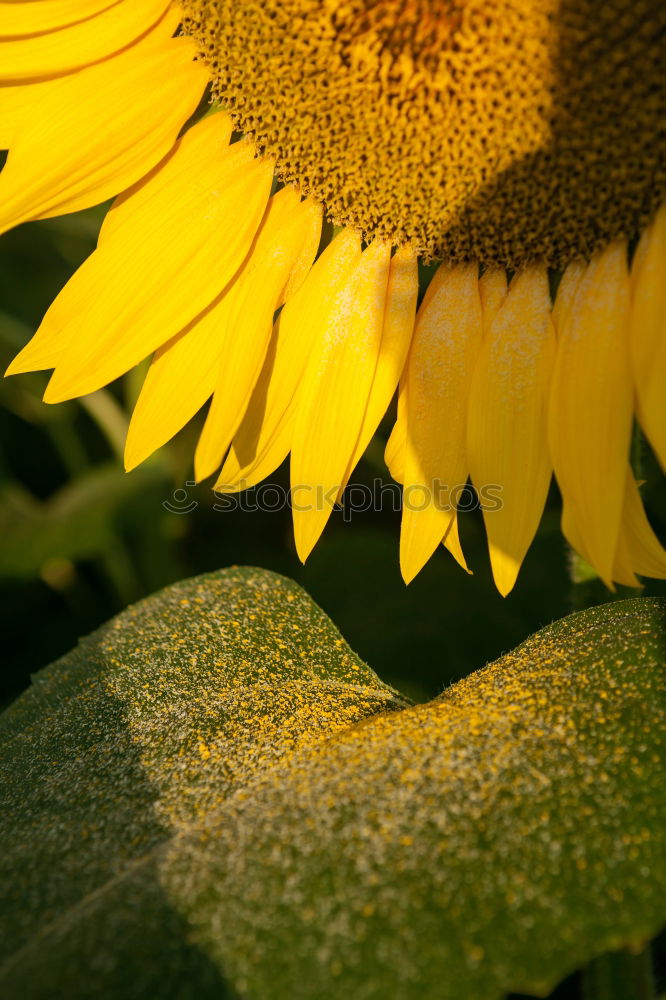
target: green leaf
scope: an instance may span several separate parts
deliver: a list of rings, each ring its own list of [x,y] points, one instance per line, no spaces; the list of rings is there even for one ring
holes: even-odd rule
[[[547,628],[507,656],[450,688],[430,705],[410,707],[354,656],[326,617],[293,583],[261,570],[236,569],[181,583],[129,609],[36,678],[33,687],[5,713],[1,731],[8,797],[0,812],[4,833],[0,880],[13,887],[0,936],[6,957],[0,968],[0,995],[42,998],[202,998],[240,995],[266,1000],[326,997],[495,1000],[510,991],[545,993],[568,971],[608,949],[639,946],[663,924],[666,877],[664,601],[637,599],[583,612]]]
[[[58,559],[80,560],[99,556],[117,543],[118,528],[126,517],[132,501],[137,501],[148,492],[154,493],[156,487],[164,487],[164,473],[157,465],[147,465],[129,476],[112,463],[100,465],[88,470],[45,501],[38,501],[18,484],[9,483],[0,492],[0,534],[3,540],[0,550],[0,577],[30,579],[38,575],[46,561]]]

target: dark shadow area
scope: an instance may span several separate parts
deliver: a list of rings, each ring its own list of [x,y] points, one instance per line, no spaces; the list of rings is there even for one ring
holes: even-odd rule
[[[550,142],[494,177],[492,163],[488,164],[489,179],[485,187],[467,202],[456,223],[443,238],[443,256],[456,255],[456,248],[469,247],[468,256],[487,264],[495,260],[511,268],[536,259],[558,268],[577,256],[587,256],[617,236],[634,237],[660,205],[666,193],[666,75],[663,71],[663,39],[666,32],[666,9],[660,3],[600,4],[592,0],[562,0],[553,16],[559,29],[559,48],[553,60],[554,83],[551,108],[543,111],[549,123]],[[492,95],[488,95],[488,118],[492,118]]]
[[[138,1000],[161,997],[188,1000],[228,996],[220,972],[190,940],[186,922],[174,909],[159,883],[158,863],[160,849],[174,834],[157,819],[154,808],[157,793],[147,778],[137,743],[131,739],[124,706],[110,693],[106,675],[115,668],[102,659],[84,655],[47,671],[2,722],[6,801],[2,811],[2,881],[8,890],[2,908],[0,991],[3,996],[50,1000],[99,997]]]

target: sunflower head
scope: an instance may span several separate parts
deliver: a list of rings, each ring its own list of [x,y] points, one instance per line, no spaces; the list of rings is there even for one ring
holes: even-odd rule
[[[536,259],[558,267],[621,236],[633,236],[663,199],[666,189],[663,119],[666,91],[659,40],[666,26],[666,7],[655,0],[599,2],[592,0],[310,0],[185,0],[186,30],[194,36],[211,71],[215,96],[229,107],[239,127],[276,158],[280,175],[316,197],[336,224],[353,226],[364,235],[412,245],[420,254],[456,262],[473,260],[516,268]]]
[[[10,372],[55,368],[44,399],[52,403],[93,392],[153,355],[127,434],[126,465],[135,467],[210,402],[194,456],[195,479],[217,475],[216,489],[232,493],[257,484],[289,458],[297,554],[307,558],[398,389],[397,418],[385,452],[389,471],[403,487],[399,564],[408,582],[441,545],[467,570],[458,527],[462,492],[470,479],[482,508],[493,575],[501,594],[509,593],[538,527],[554,473],[562,496],[562,533],[607,584],[638,585],[640,576],[666,578],[666,552],[649,524],[629,458],[634,416],[666,469],[666,84],[659,44],[666,27],[666,6],[656,0],[159,0],[87,0],[91,15],[81,21],[77,2],[9,4],[0,33],[0,140],[10,151],[0,177],[0,229],[96,204],[120,192],[103,224],[97,248],[53,302],[34,338],[11,364]],[[418,306],[418,258],[443,258]],[[207,88],[227,111],[192,119]],[[335,239],[320,238],[323,214],[344,228]],[[548,269],[566,267],[553,304]]]

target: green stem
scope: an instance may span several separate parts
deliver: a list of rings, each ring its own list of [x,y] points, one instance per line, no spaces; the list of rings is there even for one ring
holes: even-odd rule
[[[89,466],[89,462],[84,448],[70,421],[66,419],[59,421],[50,421],[45,423],[46,430],[54,445],[68,475],[74,479]]]
[[[656,1000],[656,995],[649,943],[640,953],[635,954],[625,951],[608,954],[593,960],[583,971],[582,1000]]]
[[[134,569],[133,562],[122,540],[118,536],[102,557],[102,566],[107,577],[116,593],[123,608],[135,601],[140,594],[140,587]]]
[[[110,392],[103,388],[86,396],[81,397],[80,402],[83,407],[97,424],[104,434],[109,444],[122,463],[123,457],[125,440],[128,426],[128,420],[127,416]]]

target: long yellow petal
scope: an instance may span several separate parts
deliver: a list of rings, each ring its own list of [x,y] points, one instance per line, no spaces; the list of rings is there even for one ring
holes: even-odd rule
[[[489,267],[479,279],[479,291],[482,310],[483,324],[483,335],[487,336],[494,320],[506,299],[508,288],[506,272],[504,268],[496,267]]]
[[[307,257],[311,265],[317,248],[321,224],[321,210],[311,201],[301,203],[293,189],[285,189],[272,198],[250,256],[229,291],[220,297],[175,338],[156,351],[134,411],[128,433],[125,452],[126,469],[132,469],[180,430],[214,392],[222,358],[225,378],[233,380],[238,364],[238,352],[243,352],[243,360],[249,361],[248,345],[257,347],[266,332],[270,335],[272,314],[280,301],[280,285],[287,286],[294,272],[302,268]],[[233,415],[234,402],[222,390],[221,401]],[[260,303],[265,303],[265,316],[257,316]],[[244,309],[244,303],[249,296],[253,309]]]
[[[395,481],[400,484],[404,484],[404,475],[406,448],[406,426],[398,420],[396,420],[387,442],[384,454],[384,460],[390,474]]]
[[[333,300],[321,303],[315,338],[300,390],[292,445],[291,468],[292,505],[296,548],[300,559],[304,562],[320,536],[334,506],[346,471],[358,443],[376,370],[382,337],[390,264],[390,245],[376,240],[363,254],[344,285],[337,292]]]
[[[191,130],[199,135],[181,149],[188,168],[176,184],[164,188],[161,197],[133,214],[131,223],[105,241],[71,280],[76,284],[68,294],[74,302],[85,301],[84,311],[69,315],[70,342],[58,364],[45,395],[46,402],[56,402],[91,392],[119,376],[183,329],[191,320],[206,308],[232,278],[244,260],[264,212],[272,179],[272,164],[253,159],[253,147],[245,142],[233,145],[227,155],[221,157],[212,116]],[[200,143],[200,131],[205,125],[207,142]],[[56,312],[66,312],[56,299]]]
[[[416,253],[408,248],[400,248],[391,259],[383,328],[377,364],[357,445],[345,472],[341,486],[339,500],[352,473],[366,449],[389,405],[398,385],[404,366],[413,332],[418,292],[418,274]]]
[[[197,155],[206,156],[206,147],[208,143],[208,155],[220,159],[232,151],[227,149],[233,130],[233,124],[227,113],[216,111],[191,128],[159,164],[133,185],[125,190],[115,198],[104,218],[98,237],[98,247],[122,231],[134,232],[137,227],[135,221],[136,214],[160,213],[163,209],[163,202],[168,199],[179,185],[191,184],[192,156]],[[198,144],[201,148],[196,152],[193,144]],[[182,154],[186,146],[189,155]]]
[[[190,130],[173,148],[161,162],[135,184],[116,198],[104,218],[97,242],[98,248],[117,232],[127,228],[130,240],[137,240],[137,227],[133,222],[136,213],[139,224],[152,212],[155,218],[159,218],[179,187],[191,184],[192,158],[197,155],[223,158],[234,127],[228,115],[219,113],[210,117],[214,124],[201,125]],[[90,286],[99,263],[99,254],[92,254],[81,266],[51,305],[35,335],[13,360],[5,374],[10,375],[56,367],[72,339],[73,330],[72,317],[82,315],[90,306]],[[87,277],[89,272],[93,272],[90,282]]]
[[[640,587],[641,583],[635,574],[662,579],[666,578],[666,552],[656,536],[647,518],[631,467],[627,463],[622,518],[612,572],[612,578],[614,582],[631,587]],[[565,509],[562,521],[563,532],[573,547],[590,563],[590,556],[571,516],[570,511]]]
[[[476,264],[451,267],[442,265],[433,277],[417,316],[414,334],[405,373],[407,422],[400,560],[403,577],[407,583],[415,576],[447,533],[456,510],[454,491],[466,483],[468,475],[466,447],[466,421],[469,386],[482,335],[482,315]]]
[[[638,488],[630,467],[628,467],[622,519],[618,542],[613,578],[622,583],[618,570],[621,569],[643,576],[662,579],[666,579],[666,552],[656,536],[647,518]]]
[[[396,421],[388,438],[384,454],[384,460],[393,479],[400,484],[404,483],[407,431],[406,379],[402,377],[400,383],[398,393]]]
[[[548,422],[550,450],[568,519],[574,524],[589,556],[589,560],[604,581],[610,586],[621,519],[632,421],[632,391],[629,367],[628,334],[629,312],[629,281],[624,243],[617,242],[595,255],[581,278],[561,329],[552,383]]]
[[[24,221],[77,211],[107,199],[144,176],[173,147],[182,126],[196,108],[207,82],[207,74],[200,63],[193,62],[195,47],[189,39],[169,37],[176,25],[169,15],[167,35],[163,23],[140,42],[111,59],[41,86],[39,96],[26,110],[0,178],[0,233]]]
[[[227,327],[229,296],[225,296],[215,301],[177,336],[157,350],[153,358],[130,421],[125,448],[125,468],[129,472],[178,432],[198,411],[213,393],[222,345],[221,337],[225,335]]]
[[[127,247],[132,248],[142,237],[144,227],[150,231],[169,207],[181,188],[188,189],[197,157],[223,160],[227,154],[226,150],[232,131],[232,122],[226,114],[217,114],[186,133],[169,156],[132,189],[115,200],[106,216],[99,235],[97,251],[87,258],[50,306],[36,334],[9,366],[7,374],[53,368],[61,361],[77,330],[76,318],[85,315],[94,305],[98,282],[106,283],[103,271],[112,267],[103,244],[118,248],[118,255],[123,253],[122,242],[110,239],[120,232],[127,237]],[[121,277],[123,265],[113,262]],[[157,275],[159,271],[151,260],[151,266]]]
[[[553,324],[557,332],[561,333],[568,321],[569,316],[580,281],[585,273],[586,267],[582,261],[578,259],[570,263],[565,270],[558,287],[552,313]]]
[[[534,264],[516,276],[485,337],[475,369],[470,392],[468,419],[468,454],[471,477],[481,501],[494,580],[503,597],[513,588],[519,569],[536,532],[544,508],[552,471],[547,440],[547,404],[555,353],[555,342],[547,270]],[[501,486],[501,508],[491,510],[482,502],[486,486]]]
[[[0,149],[7,150],[15,143],[22,126],[29,117],[30,111],[49,88],[51,84],[50,80],[31,83],[0,84]]]
[[[314,337],[323,304],[332,299],[361,254],[359,239],[352,230],[343,230],[322,253],[298,291],[286,304],[275,325],[265,361],[244,418],[237,432],[215,488],[220,491],[235,492],[256,484],[269,475],[285,460],[291,446],[293,423],[298,391]]]
[[[406,449],[407,431],[407,380],[403,373],[400,382],[398,391],[396,420],[388,439],[384,454],[384,460],[393,479],[400,484],[404,483]]]
[[[561,521],[562,533],[574,550],[588,563],[592,565],[591,557],[583,538],[573,517],[571,507],[563,505]],[[640,582],[628,565],[624,565],[622,561],[617,559],[617,546],[616,548],[612,572],[612,582],[606,582],[610,589],[615,592],[614,583],[619,583],[625,586],[640,587]]]
[[[119,0],[19,0],[4,0],[0,5],[0,38],[10,38],[14,39],[59,29],[94,16],[116,4]]]
[[[226,296],[229,304],[225,314],[225,327],[220,332],[222,350],[213,399],[195,454],[195,479],[200,480],[206,478],[218,469],[244,414],[263,364],[270,339],[274,314],[281,302],[293,269],[302,256],[304,246],[311,262],[318,246],[321,224],[321,211],[312,200],[301,202],[299,194],[289,186],[270,199],[268,209],[247,262]]]
[[[58,29],[45,31],[25,37],[1,39],[5,31],[0,26],[0,80],[13,81],[28,80],[71,71],[93,63],[121,50],[144,34],[158,21],[170,4],[170,0],[118,0],[118,2],[102,10],[96,15]]]
[[[206,143],[211,143],[210,156],[222,158],[232,133],[232,122],[226,114],[216,114],[214,127],[191,129],[166,158],[143,179],[116,199],[106,215],[99,234],[98,248],[123,229],[127,231],[129,241],[134,242],[140,235],[141,221],[154,212],[154,218],[159,218],[180,186],[186,186],[190,183],[192,143],[202,143],[201,155],[206,155]],[[5,374],[12,374],[54,368],[61,360],[71,341],[76,328],[71,319],[83,314],[90,308],[91,296],[98,272],[100,253],[94,253],[86,260],[52,303],[35,335],[16,357]],[[188,155],[183,155],[183,148],[190,146]],[[133,223],[136,215],[138,224]]]
[[[630,346],[639,421],[662,465],[666,471],[666,205],[664,205],[640,240],[632,266],[632,300]]]
[[[460,567],[471,576],[472,572],[468,567],[461,545],[459,536],[458,515],[454,514],[446,534],[441,542],[454,558]]]

